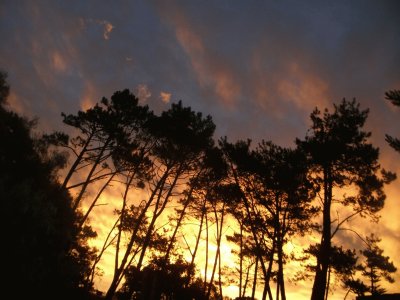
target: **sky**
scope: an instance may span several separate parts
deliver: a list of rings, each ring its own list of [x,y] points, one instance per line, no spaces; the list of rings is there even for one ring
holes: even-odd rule
[[[11,108],[29,117],[38,117],[40,131],[63,130],[60,112],[71,113],[88,108],[103,97],[110,97],[115,91],[128,88],[156,112],[168,109],[170,103],[182,100],[184,105],[212,116],[217,126],[216,139],[226,135],[230,141],[251,138],[255,143],[265,138],[283,146],[293,146],[296,137],[303,139],[310,125],[309,115],[316,106],[321,109],[330,108],[344,98],[349,99],[356,98],[362,108],[369,108],[370,112],[366,128],[372,131],[371,142],[380,148],[382,166],[400,175],[400,155],[385,144],[385,133],[400,137],[400,110],[384,99],[384,92],[395,88],[400,89],[400,1],[240,1],[236,0],[204,1],[41,1],[27,1],[1,0],[0,5],[0,69],[7,71],[11,92],[8,102]],[[398,179],[386,189],[388,197],[378,225],[365,220],[360,230],[366,233],[372,231],[383,238],[382,245],[386,254],[392,257],[396,265],[400,268],[400,183]],[[356,238],[339,236],[340,241],[356,244]],[[299,287],[290,292],[308,295],[305,288]],[[387,287],[392,291],[400,292],[399,284]],[[399,271],[395,276],[400,283]]]

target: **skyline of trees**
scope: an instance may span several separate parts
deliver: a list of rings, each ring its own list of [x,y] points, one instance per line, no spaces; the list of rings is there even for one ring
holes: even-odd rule
[[[253,147],[251,140],[230,142],[226,136],[218,141],[214,138],[215,124],[210,116],[204,116],[179,102],[159,114],[153,112],[128,90],[116,91],[110,99],[104,98],[93,107],[75,114],[62,115],[65,125],[73,128],[73,138],[61,132],[48,133],[38,140],[33,151],[41,155],[41,160],[51,165],[49,182],[56,185],[64,196],[49,194],[50,200],[62,199],[70,217],[60,217],[62,222],[71,219],[75,240],[63,253],[81,262],[80,283],[75,285],[93,293],[93,283],[100,273],[98,267],[106,251],[114,253],[113,277],[104,299],[159,299],[163,296],[167,299],[219,299],[223,296],[223,286],[233,281],[238,285],[238,298],[254,297],[257,289],[262,291],[262,299],[286,300],[286,266],[295,259],[285,249],[289,240],[307,235],[320,238],[320,243],[309,245],[308,270],[315,275],[310,299],[323,300],[329,298],[332,278],[342,278],[343,286],[355,294],[383,292],[376,284],[381,277],[390,280],[390,274],[378,272],[370,257],[384,257],[382,271],[392,273],[397,270],[376,246],[377,240],[365,237],[370,246],[357,256],[356,250],[339,247],[333,242],[337,233],[354,234],[343,225],[357,216],[378,222],[378,213],[383,207],[385,199],[384,186],[395,180],[395,174],[379,167],[379,150],[369,142],[370,133],[363,129],[369,110],[361,110],[358,102],[344,100],[333,107],[333,111],[315,109],[311,115],[312,124],[304,139],[297,139],[294,148],[281,147],[270,141],[262,141]],[[90,226],[90,216],[97,213],[98,200],[118,185],[121,196],[112,199],[115,209],[113,225],[105,238],[102,248],[94,249],[87,246],[88,239],[96,236]],[[238,260],[237,273],[224,267],[221,248],[227,239],[236,246]],[[8,91],[4,74],[1,78],[1,102],[3,115],[19,116],[3,108]],[[371,279],[371,287],[357,290],[355,286],[369,285],[361,282],[360,272]],[[387,135],[387,141],[396,151],[397,139]],[[397,99],[398,93],[392,91],[387,93],[388,100]],[[31,126],[25,123],[25,136],[32,135]],[[225,235],[229,227],[235,232],[231,237]],[[190,236],[186,229],[189,225],[193,229]],[[85,258],[77,258],[76,253],[82,253]],[[57,183],[54,178],[65,174]],[[199,253],[200,244],[206,253]],[[14,178],[12,183],[18,185],[18,179]]]

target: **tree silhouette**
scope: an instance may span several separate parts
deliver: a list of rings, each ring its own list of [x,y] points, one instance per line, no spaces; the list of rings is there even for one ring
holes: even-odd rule
[[[357,290],[358,294],[362,294],[367,291],[374,295],[379,295],[384,293],[386,290],[380,287],[379,282],[383,279],[390,283],[394,283],[394,278],[390,275],[398,270],[397,269],[392,262],[389,261],[389,257],[383,255],[383,250],[379,248],[378,244],[381,240],[372,234],[366,238],[367,246],[365,249],[360,251],[360,252],[366,260],[358,266],[358,270],[360,270],[362,276],[366,278],[368,284],[364,283],[360,285],[361,289]],[[348,284],[355,286],[354,281],[350,281]]]
[[[384,205],[385,195],[383,189],[384,184],[393,180],[396,176],[389,172],[381,171],[382,177],[377,176],[380,168],[378,161],[379,151],[368,142],[371,133],[362,130],[368,114],[368,110],[361,111],[355,100],[349,102],[344,100],[338,105],[334,105],[334,110],[331,114],[326,108],[323,114],[317,109],[311,114],[312,126],[304,140],[297,140],[297,144],[307,155],[314,180],[320,187],[322,194],[320,198],[322,217],[323,216],[321,242],[318,250],[316,271],[311,300],[323,300],[328,290],[329,281],[327,277],[331,259],[332,239],[344,222],[358,215],[364,216],[368,215],[373,217]],[[331,210],[333,205],[347,206],[353,209],[353,213],[341,219],[336,219],[336,225],[331,217]],[[355,195],[338,197],[340,189],[350,185],[357,191]]]
[[[273,299],[268,282],[275,276],[277,285],[275,297],[285,299],[284,265],[287,259],[283,249],[289,236],[297,234],[303,234],[309,230],[311,225],[311,218],[317,211],[310,205],[315,193],[314,186],[308,181],[308,167],[304,156],[301,151],[279,147],[271,142],[262,141],[255,150],[250,150],[250,142],[242,141],[232,145],[222,140],[222,145],[231,165],[232,175],[240,192],[241,204],[232,209],[234,215],[240,214],[239,206],[242,208],[243,219],[242,224],[252,232],[255,245],[254,249],[258,256],[264,275],[264,299],[268,293],[269,299]],[[264,261],[269,262],[267,267]]]
[[[90,248],[86,245],[84,233],[80,232],[77,224],[80,216],[72,210],[71,205],[72,200],[67,190],[57,182],[56,171],[64,165],[66,159],[61,155],[49,152],[48,144],[43,140],[32,138],[32,132],[35,122],[26,119],[11,111],[7,110],[5,106],[9,88],[6,84],[3,72],[0,76],[0,134],[2,141],[0,148],[0,188],[1,202],[3,214],[1,220],[4,229],[3,237],[6,242],[3,264],[3,283],[12,294],[14,298],[21,299],[33,298],[44,299],[59,298],[57,299],[86,298],[92,286],[86,279],[93,253]]]
[[[154,116],[142,126],[148,140],[145,141],[149,146],[146,152],[149,165],[149,171],[147,179],[144,183],[144,188],[148,193],[148,197],[137,216],[137,224],[132,230],[127,245],[122,253],[121,259],[119,259],[121,234],[117,240],[114,276],[106,295],[106,299],[111,299],[123,277],[124,271],[129,265],[132,249],[139,229],[139,225],[145,218],[149,217],[149,222],[136,264],[136,268],[140,271],[144,265],[151,239],[156,228],[156,224],[162,214],[166,211],[167,206],[179,195],[179,190],[190,182],[190,178],[195,178],[198,171],[202,169],[201,164],[206,150],[213,146],[213,141],[212,137],[215,127],[210,116],[203,117],[201,113],[196,113],[189,107],[184,107],[180,102],[172,105],[170,109],[164,112],[159,116]],[[123,201],[122,211],[124,210],[127,194],[130,188],[129,180],[126,185],[126,190]]]
[[[126,274],[126,280],[121,289],[117,294],[120,300],[131,299],[144,300],[153,298],[158,299],[183,300],[190,299],[199,300],[203,300],[207,299],[203,292],[203,283],[200,279],[192,281],[189,285],[185,284],[187,276],[193,272],[189,263],[179,257],[174,263],[169,262],[165,263],[164,258],[160,258],[154,257],[146,267],[140,270],[134,267],[128,268]],[[210,299],[219,299],[215,286],[213,286]],[[159,280],[154,280],[155,276]]]
[[[385,93],[385,99],[389,101],[394,105],[396,106],[400,106],[400,90],[392,90]],[[398,152],[400,152],[400,140],[397,138],[393,137],[389,135],[386,135],[386,140],[393,149],[394,149]]]
[[[152,115],[147,106],[140,106],[136,97],[127,90],[114,92],[110,100],[104,98],[95,106],[84,111],[80,111],[75,115],[68,115],[62,114],[64,123],[77,129],[78,135],[69,140],[57,144],[70,150],[75,158],[70,167],[63,182],[63,186],[69,189],[79,189],[74,202],[74,209],[78,208],[90,184],[96,181],[107,179],[104,185],[92,202],[82,221],[86,220],[101,194],[115,176],[125,171],[129,171],[135,175],[132,179],[139,181],[146,171],[145,160],[143,156],[142,139],[142,133],[143,125]],[[70,184],[75,174],[75,182]]]

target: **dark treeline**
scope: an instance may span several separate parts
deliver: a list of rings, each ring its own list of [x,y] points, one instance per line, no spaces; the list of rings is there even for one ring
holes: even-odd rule
[[[350,293],[358,295],[381,294],[385,292],[379,283],[382,279],[393,283],[392,273],[397,269],[379,246],[379,238],[374,235],[364,237],[345,225],[356,217],[376,221],[385,201],[384,186],[395,179],[395,174],[380,168],[379,151],[369,141],[370,133],[363,129],[368,113],[355,100],[339,102],[331,111],[315,109],[311,115],[312,124],[303,139],[297,139],[293,148],[281,147],[268,140],[255,145],[249,140],[232,142],[226,137],[216,141],[214,137],[215,125],[210,116],[204,116],[179,102],[157,115],[127,90],[115,92],[110,99],[104,98],[92,108],[71,115],[62,114],[63,120],[72,136],[59,132],[38,136],[33,134],[34,123],[7,109],[6,100],[9,90],[3,73],[0,77],[0,131],[2,142],[0,149],[0,194],[2,198],[4,228],[12,228],[6,231],[5,282],[16,298],[89,299],[94,297],[109,299],[223,299],[223,286],[230,284],[238,285],[237,299],[254,299],[257,292],[262,291],[262,299],[286,300],[287,275],[284,268],[294,259],[303,266],[295,280],[313,279],[311,300],[326,300],[335,280]],[[106,200],[115,208],[114,217],[107,233],[101,235],[103,246],[96,249],[88,246],[88,241],[97,236],[90,224],[104,195],[117,189],[119,194]],[[107,253],[113,256],[112,280],[104,294],[94,291],[94,281],[102,274],[99,265]],[[287,251],[287,242],[306,235],[315,237],[318,243],[308,245],[300,256]],[[357,235],[364,247],[360,249],[346,249],[335,243],[338,232]],[[229,270],[223,263],[222,246],[227,240],[235,246],[236,266]],[[391,91],[385,95],[394,105],[400,105],[400,91]],[[387,141],[395,150],[400,151],[400,140],[387,135]],[[227,236],[228,227],[236,231]]]

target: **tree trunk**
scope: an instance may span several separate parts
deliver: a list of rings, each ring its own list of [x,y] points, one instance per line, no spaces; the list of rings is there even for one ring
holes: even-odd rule
[[[116,237],[116,234],[109,242],[110,237],[112,233],[116,227],[119,221],[120,216],[116,221],[111,229],[108,234],[104,242],[101,250],[98,255],[97,255],[93,264],[91,268],[90,275],[90,281],[92,284],[94,279],[96,267],[102,256],[106,250],[112,243]]]
[[[240,244],[239,261],[239,298],[243,296],[242,291],[242,281],[243,255],[243,225],[244,224],[240,223]]]
[[[197,252],[200,240],[201,239],[202,229],[204,221],[204,217],[206,213],[206,199],[204,199],[204,203],[202,207],[200,224],[199,227],[198,235],[197,236],[194,250],[192,254],[191,262],[190,263],[189,270],[192,270],[194,267],[194,262]],[[191,277],[193,274],[188,275],[188,277],[185,286],[186,288],[189,284],[191,279]]]
[[[250,274],[249,276],[250,270],[252,265],[250,265],[247,267],[245,281],[243,287],[243,292],[242,297],[245,297],[248,283],[249,282],[249,278]]]
[[[86,142],[78,156],[69,170],[66,176],[62,185],[62,188],[67,188],[67,185],[70,179],[75,171],[77,167],[80,163],[83,157],[83,156],[87,150],[87,148],[89,145],[93,136],[93,133],[91,133],[87,138]]]
[[[204,296],[206,296],[207,292],[207,278],[208,264],[208,260],[209,252],[208,254],[209,246],[209,228],[207,211],[205,210],[206,231],[206,247],[205,251],[206,251],[205,255],[205,259],[204,276],[204,285],[203,283]]]
[[[143,243],[142,248],[141,254],[137,264],[137,268],[140,272],[140,270],[142,266],[146,251],[149,246],[153,232],[154,227],[156,222],[158,218],[164,210],[166,206],[179,177],[181,169],[179,168],[177,172],[174,177],[173,183],[171,185],[168,189],[167,195],[165,197],[163,201],[162,201],[162,197],[163,185],[160,187],[152,219],[147,231],[145,239]],[[161,206],[162,207],[159,207],[161,202],[162,202]]]
[[[217,231],[217,248],[212,272],[207,293],[206,299],[209,299],[211,291],[215,273],[217,264],[218,263],[218,259],[220,255],[220,249],[222,234],[222,229],[224,217],[224,203],[221,212],[221,218],[220,223],[219,225],[218,219],[218,215],[216,207],[214,207],[214,213],[216,221]],[[222,292],[222,286],[221,288],[220,286],[221,290]]]
[[[91,169],[88,174],[84,183],[74,203],[73,208],[75,210],[77,209],[84,194],[97,167],[103,158],[103,155],[108,146],[111,142],[111,138],[108,138],[101,149]]]
[[[254,274],[252,290],[252,296],[251,296],[253,300],[255,298],[255,294],[257,282],[258,263],[259,259],[258,260],[258,256],[256,256],[255,266],[254,270]]]
[[[283,268],[283,244],[280,238],[279,237],[277,246],[278,256],[278,279],[280,290],[281,299],[284,300],[286,300],[285,288]]]
[[[323,225],[321,242],[318,254],[317,261],[317,265],[315,278],[312,291],[311,300],[324,300],[327,282],[327,276],[330,258],[331,244],[331,219],[330,215],[332,195],[332,180],[330,175],[330,171],[327,166],[324,170],[324,191],[323,214]]]
[[[119,267],[115,268],[113,278],[105,297],[105,300],[111,300],[113,297],[120,281],[123,275],[123,271],[125,270],[126,264],[131,251],[134,244],[137,233],[144,218],[148,209],[152,203],[157,192],[160,186],[163,185],[169,173],[169,169],[167,169],[163,175],[157,183],[150,197],[142,211],[138,217],[135,227],[132,232],[129,242],[126,248],[124,256],[121,261]]]
[[[114,176],[118,173],[114,172],[100,190],[97,194],[95,198],[92,202],[90,206],[83,217],[80,221],[79,228],[82,229],[84,224],[89,216],[89,215],[93,209],[101,195],[106,188],[110,183],[114,177]]]
[[[194,187],[192,186],[190,189],[190,190],[184,203],[184,205],[181,211],[172,235],[170,239],[170,241],[167,248],[166,253],[164,257],[164,261],[167,262],[169,258],[170,253],[173,247],[175,238],[179,228],[180,228],[181,224],[186,212],[186,210],[190,203],[190,198],[191,198]]]
[[[249,220],[251,230],[254,241],[256,245],[256,250],[261,264],[261,268],[265,279],[265,284],[269,293],[268,293],[271,299],[273,297],[272,296],[269,285],[269,280],[270,276],[267,273],[266,267],[261,254],[261,248],[260,243],[258,239],[256,230],[251,216],[252,216],[250,209],[250,205],[248,200],[246,196],[240,187],[240,184],[239,179],[233,166],[231,166],[231,168],[235,181],[237,185],[240,189],[242,198],[246,211],[248,220]],[[265,298],[262,299],[265,300]]]

